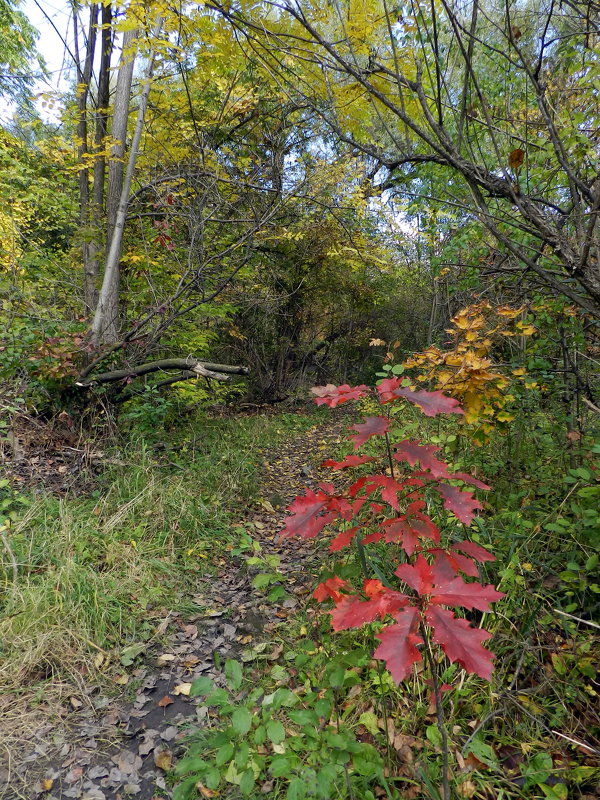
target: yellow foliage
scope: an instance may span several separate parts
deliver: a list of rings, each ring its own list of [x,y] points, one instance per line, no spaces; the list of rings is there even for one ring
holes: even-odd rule
[[[536,332],[534,327],[519,320],[510,327],[511,321],[516,320],[523,312],[523,308],[513,308],[506,306],[493,306],[485,301],[462,309],[451,320],[453,326],[446,330],[453,338],[453,348],[444,351],[433,345],[405,361],[403,366],[419,368],[418,381],[430,381],[436,389],[441,390],[459,400],[465,412],[464,422],[478,426],[478,437],[485,440],[495,423],[509,423],[514,417],[504,409],[507,403],[515,398],[506,393],[511,381],[493,362],[491,355],[492,346],[499,337],[528,336]],[[512,371],[513,379],[521,380],[527,373],[523,367]],[[535,388],[535,382],[527,381],[524,385],[528,388]]]

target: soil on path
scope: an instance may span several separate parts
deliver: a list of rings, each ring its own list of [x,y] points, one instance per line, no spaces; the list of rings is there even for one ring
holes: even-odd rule
[[[317,466],[339,439],[348,422],[343,413],[334,413],[328,423],[294,437],[273,451],[265,451],[258,501],[238,521],[261,546],[261,556],[278,555],[286,596],[278,603],[268,603],[264,595],[251,588],[252,574],[242,557],[219,558],[217,573],[200,577],[189,590],[189,597],[207,611],[191,618],[183,618],[174,609],[157,627],[154,642],[131,649],[131,665],[124,669],[126,682],[119,697],[107,697],[100,686],[86,685],[78,689],[60,721],[51,720],[24,742],[0,771],[0,799],[5,800],[170,800],[174,789],[168,773],[182,751],[182,742],[190,726],[201,727],[209,722],[209,711],[200,700],[187,697],[192,680],[207,675],[218,685],[225,685],[222,669],[227,658],[271,666],[283,651],[278,629],[290,615],[295,614],[308,602],[319,566],[319,554],[312,542],[279,538],[287,505],[301,490],[331,476]]]

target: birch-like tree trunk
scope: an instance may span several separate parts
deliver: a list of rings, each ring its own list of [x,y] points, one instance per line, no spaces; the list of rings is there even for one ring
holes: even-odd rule
[[[119,199],[116,209],[114,207],[115,184],[111,185],[111,172],[109,163],[108,218],[109,242],[102,285],[92,326],[92,340],[94,344],[114,344],[118,337],[120,262],[122,250],[122,242],[132,180],[140,145],[154,65],[154,48],[149,53],[143,80],[142,91],[139,101],[137,119]],[[124,114],[126,123],[129,99],[124,104],[124,97],[119,97],[119,105],[118,132],[122,132],[122,142],[126,137],[122,127]],[[152,34],[153,40],[159,35],[163,23],[159,19]],[[117,98],[115,104],[115,121],[117,121]],[[113,138],[115,138],[115,129],[113,124]],[[124,40],[124,52],[126,47]]]

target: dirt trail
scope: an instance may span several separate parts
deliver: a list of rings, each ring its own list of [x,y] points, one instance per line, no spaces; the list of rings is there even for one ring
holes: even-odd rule
[[[184,620],[174,609],[157,628],[158,643],[143,645],[137,655],[132,650],[132,665],[127,668],[128,682],[119,697],[106,697],[98,687],[90,685],[77,693],[88,701],[68,712],[68,727],[58,728],[51,722],[25,742],[4,770],[0,770],[0,798],[31,800],[170,800],[173,790],[168,777],[168,767],[176,763],[185,733],[182,729],[194,722],[198,728],[208,719],[206,706],[185,694],[194,678],[209,676],[219,685],[224,685],[222,668],[227,657],[252,662],[257,654],[269,668],[282,649],[277,642],[277,627],[307,602],[319,566],[313,542],[279,539],[286,507],[299,490],[325,478],[317,466],[349,422],[343,414],[332,414],[328,425],[302,433],[274,450],[265,450],[259,495],[261,501],[240,518],[250,535],[261,543],[262,555],[279,555],[287,596],[278,604],[270,603],[250,585],[252,577],[242,557],[222,559],[216,575],[201,577],[189,590],[189,596],[207,612]]]

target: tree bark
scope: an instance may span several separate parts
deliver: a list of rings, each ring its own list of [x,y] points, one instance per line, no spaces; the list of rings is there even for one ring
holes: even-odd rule
[[[87,228],[89,220],[89,172],[87,159],[88,153],[88,134],[87,103],[89,95],[96,40],[96,29],[98,14],[98,4],[93,4],[90,8],[89,25],[84,64],[81,68],[79,45],[79,30],[78,17],[76,11],[73,16],[74,30],[74,46],[78,73],[77,104],[78,118],[76,132],[78,141],[79,179],[79,215],[80,231],[84,237],[81,245],[84,273],[84,284],[87,285],[90,268],[90,245]],[[92,310],[87,303],[87,297],[85,297],[87,312]]]
[[[134,367],[101,373],[86,381],[79,381],[75,384],[80,387],[85,388],[100,384],[110,383],[126,379],[134,378],[160,371],[173,370],[177,369],[186,372],[192,372],[196,376],[201,375],[219,380],[225,380],[230,375],[247,375],[250,371],[247,367],[206,362],[190,357],[186,358],[161,359]],[[187,379],[181,377],[177,380]]]
[[[108,108],[110,100],[110,66],[112,50],[112,7],[110,3],[102,4],[101,56],[98,83],[98,90],[96,106],[94,147],[95,155],[93,176],[92,203],[89,210],[89,218],[90,236],[88,256],[85,273],[84,298],[87,314],[93,314],[98,301],[98,281],[100,270],[100,257],[102,245],[101,226],[100,222],[103,212],[104,190],[106,167],[106,159],[104,153],[106,146],[108,114]]]
[[[110,206],[108,224],[110,245],[107,254],[102,286],[92,326],[92,342],[97,345],[104,344],[114,344],[118,338],[119,287],[120,279],[120,264],[123,234],[126,218],[132,179],[141,139],[154,65],[154,49],[150,50],[143,81],[143,87],[139,102],[138,112],[134,134],[129,154],[126,171],[122,186],[111,236],[111,214],[113,210]],[[152,36],[157,37],[162,26],[162,19],[156,23]],[[109,201],[114,200],[111,196],[110,177],[109,171]],[[121,108],[121,115],[125,115],[125,124],[127,112]],[[122,124],[121,117],[118,125]],[[124,80],[129,80],[126,75]]]

